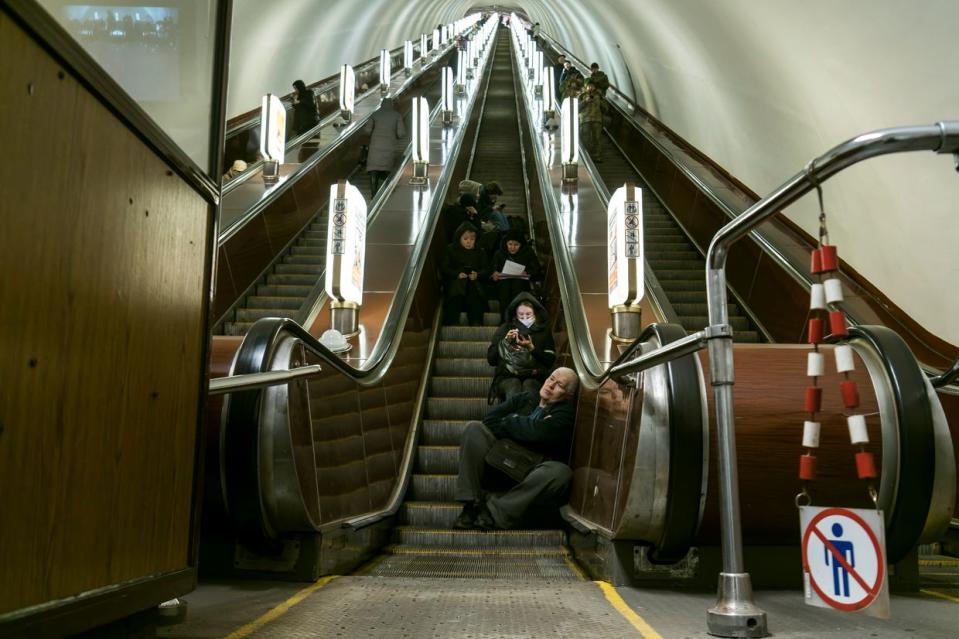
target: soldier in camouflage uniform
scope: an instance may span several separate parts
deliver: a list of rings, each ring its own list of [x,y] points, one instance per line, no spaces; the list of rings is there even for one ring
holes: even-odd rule
[[[576,68],[571,68],[566,72],[566,77],[560,87],[560,95],[562,100],[568,97],[578,97],[582,90],[584,81],[582,74]]]
[[[582,142],[594,163],[602,163],[601,148],[600,144],[603,126],[603,115],[605,98],[601,89],[590,80],[586,81],[582,92],[579,97],[579,117],[580,135]]]

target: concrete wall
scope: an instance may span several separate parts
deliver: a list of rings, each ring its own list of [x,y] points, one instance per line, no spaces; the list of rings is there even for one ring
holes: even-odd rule
[[[858,133],[875,128],[959,118],[959,84],[950,80],[955,61],[954,26],[959,23],[959,4],[945,0],[906,5],[895,0],[847,0],[843,3],[736,0],[715,3],[687,0],[616,0],[603,2],[524,0],[521,7],[548,32],[586,60],[599,62],[619,87],[632,90],[643,105],[761,195],[799,170],[812,157]],[[925,154],[873,160],[832,179],[825,188],[832,242],[839,244],[842,256],[927,329],[959,345],[959,296],[950,294],[959,279],[959,211],[959,179],[952,169],[952,159]],[[391,48],[467,13],[474,3],[454,0],[425,0],[409,3],[373,0],[361,4],[291,0],[272,3],[268,14],[253,0],[236,0],[229,115],[254,108],[265,91],[285,93],[298,76],[309,82],[335,73],[340,64],[372,58],[382,46]],[[816,199],[809,195],[786,213],[810,233],[815,234]]]

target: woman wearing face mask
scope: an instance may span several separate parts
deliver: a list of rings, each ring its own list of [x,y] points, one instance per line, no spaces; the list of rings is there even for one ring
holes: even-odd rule
[[[491,404],[494,397],[501,401],[525,391],[537,392],[550,372],[556,359],[554,339],[549,329],[547,312],[535,297],[528,293],[521,293],[512,301],[507,309],[509,320],[500,326],[494,334],[487,353],[489,365],[496,367],[493,381],[490,388],[489,399]]]

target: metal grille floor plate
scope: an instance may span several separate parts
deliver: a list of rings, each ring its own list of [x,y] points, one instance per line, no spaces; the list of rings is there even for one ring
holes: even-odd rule
[[[416,639],[427,637],[433,638],[484,639],[488,638],[537,639],[580,637],[620,639],[637,635],[636,630],[607,603],[601,590],[589,581],[509,581],[470,579],[418,579],[359,577],[343,577],[333,581],[292,608],[286,614],[250,635],[254,638],[301,639],[317,637]]]

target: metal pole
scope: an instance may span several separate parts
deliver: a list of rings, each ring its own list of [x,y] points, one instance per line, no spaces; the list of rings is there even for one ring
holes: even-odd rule
[[[930,126],[899,127],[866,133],[835,147],[809,163],[807,167],[717,232],[712,241],[707,256],[707,294],[710,330],[718,330],[725,334],[713,336],[708,343],[711,377],[716,405],[719,465],[723,568],[719,578],[717,603],[706,612],[709,634],[727,637],[762,637],[768,634],[765,613],[753,603],[750,575],[744,571],[742,550],[733,400],[734,371],[732,338],[728,323],[725,265],[730,245],[783,207],[793,202],[829,177],[858,162],[878,155],[921,150],[955,154],[959,151],[959,122],[940,122]]]

